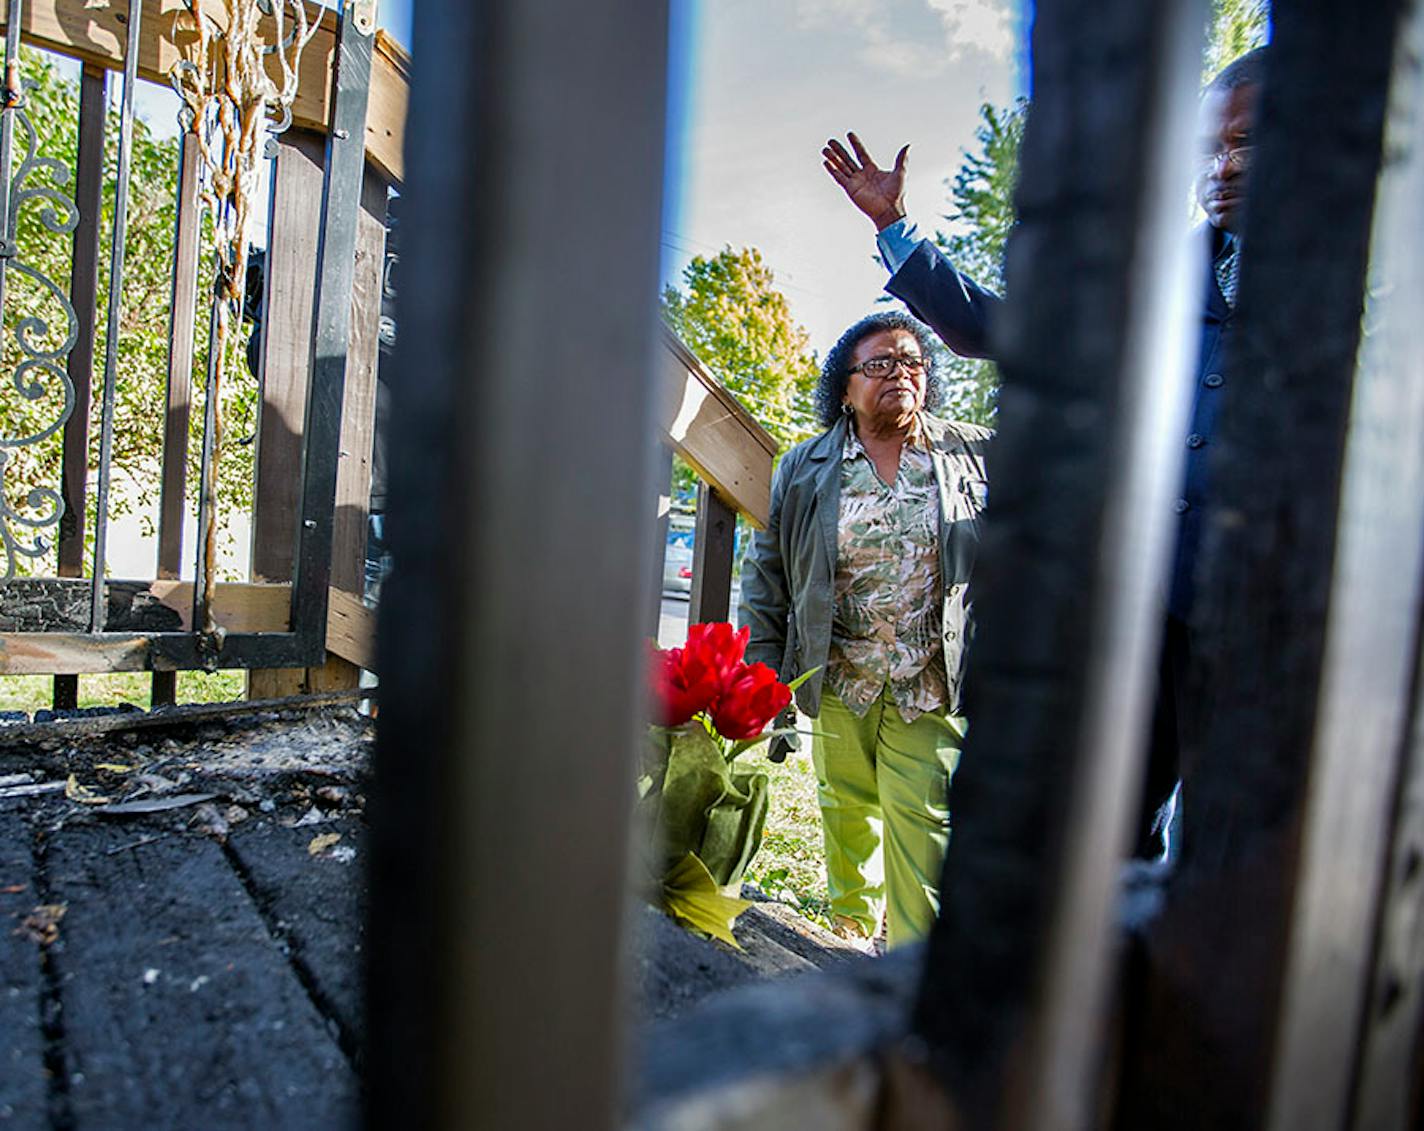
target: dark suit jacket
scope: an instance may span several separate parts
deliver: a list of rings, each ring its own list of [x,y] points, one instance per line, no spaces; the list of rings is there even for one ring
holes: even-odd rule
[[[1224,380],[1224,358],[1232,331],[1231,312],[1220,289],[1210,261],[1205,272],[1201,333],[1182,489],[1174,505],[1179,521],[1168,606],[1170,614],[1184,621],[1189,618],[1193,596],[1193,575],[1200,542],[1203,507],[1207,498],[1209,450],[1215,437]],[[969,358],[992,358],[993,324],[1000,298],[958,271],[934,244],[924,239],[886,286],[886,291],[905,302],[915,316],[930,326],[953,352]],[[1212,259],[1220,249],[1221,234],[1203,224],[1201,239],[1211,238]]]

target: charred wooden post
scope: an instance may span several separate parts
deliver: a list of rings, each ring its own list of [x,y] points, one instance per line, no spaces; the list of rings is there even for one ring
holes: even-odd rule
[[[1417,596],[1400,607],[1389,598],[1418,593],[1418,499],[1387,499],[1417,480],[1415,451],[1402,452],[1379,421],[1418,397],[1417,376],[1384,363],[1354,387],[1392,57],[1404,4],[1385,2],[1347,11],[1321,0],[1277,7],[1271,65],[1264,91],[1237,312],[1239,349],[1228,363],[1198,593],[1199,620],[1193,650],[1200,659],[1200,748],[1186,775],[1182,868],[1147,945],[1148,980],[1142,1043],[1128,1049],[1127,1126],[1234,1128],[1345,1127],[1386,821],[1417,639]],[[1354,480],[1342,512],[1342,470],[1353,394],[1356,398]],[[1401,295],[1381,294],[1373,311],[1418,322]],[[1382,238],[1409,241],[1400,254],[1419,259],[1418,229],[1406,226]],[[1417,80],[1409,80],[1400,110],[1418,118]]]
[[[58,575],[79,578],[83,571],[90,403],[93,370],[101,208],[105,117],[107,110],[107,71],[86,64],[81,70],[75,197],[80,219],[74,233],[69,297],[78,321],[78,334],[65,365],[74,390],[74,407],[64,427],[61,491],[65,507],[58,544]],[[77,706],[78,676],[55,676],[53,703],[56,708],[71,709]]]
[[[654,351],[667,14],[660,0],[579,7],[548,0],[435,0],[416,9],[413,78],[392,410],[389,530],[394,569],[383,589],[378,813],[374,813],[368,1064],[380,1067],[371,1080],[367,1126],[614,1127],[618,1093],[626,856],[633,750],[640,728],[641,636],[651,585]]]
[[[1421,611],[1424,607],[1424,383],[1424,274],[1424,11],[1411,4],[1398,34],[1371,244],[1364,319],[1342,478],[1339,530],[1308,798],[1304,810],[1301,869],[1292,916],[1270,1127],[1303,1127],[1326,1114],[1361,1131],[1419,1127],[1424,1080],[1418,1060],[1424,1009],[1424,956],[1419,947],[1424,897],[1424,702],[1421,698]]]
[[[1163,585],[1187,396],[1188,344],[1198,276],[1181,202],[1190,162],[1205,6],[1192,0],[1156,5],[1058,0],[1038,4],[1034,32],[1034,106],[1026,129],[1017,201],[1019,224],[1008,251],[1008,306],[996,328],[1004,382],[989,475],[993,484],[976,578],[978,633],[971,659],[968,743],[954,784],[954,836],[944,869],[941,917],[931,938],[916,1022],[938,1075],[972,1127],[1067,1127],[1085,1126],[1097,1089],[1117,874],[1138,804],[1146,724],[1155,680]]]
[[[705,482],[699,481],[689,614],[689,624],[729,620],[737,513]]]

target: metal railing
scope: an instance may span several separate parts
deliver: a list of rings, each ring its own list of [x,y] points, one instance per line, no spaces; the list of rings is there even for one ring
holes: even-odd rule
[[[318,179],[299,203],[307,242],[280,277],[269,281],[269,303],[290,306],[310,294],[310,323],[285,344],[281,363],[292,376],[270,374],[302,389],[296,419],[286,423],[296,437],[296,464],[257,482],[256,511],[288,514],[291,525],[279,538],[294,547],[287,576],[267,578],[288,584],[287,610],[275,619],[224,616],[213,606],[252,605],[234,585],[220,598],[206,582],[215,567],[211,551],[216,500],[210,483],[218,424],[212,382],[216,352],[210,320],[208,382],[199,473],[199,547],[189,609],[175,609],[182,628],[130,631],[108,624],[112,580],[107,576],[117,380],[124,293],[126,234],[137,82],[165,79],[182,54],[180,25],[154,0],[134,0],[97,12],[70,0],[41,4],[9,0],[6,12],[5,109],[0,114],[0,214],[6,223],[0,253],[0,316],[4,316],[4,271],[23,271],[52,294],[69,326],[58,347],[33,343],[51,327],[21,320],[10,331],[26,356],[13,382],[31,400],[42,390],[36,370],[57,388],[59,404],[44,431],[3,441],[9,447],[41,441],[64,429],[63,484],[28,484],[28,514],[4,502],[0,512],[7,581],[13,591],[17,555],[40,560],[50,552],[47,529],[58,529],[60,576],[81,576],[86,540],[92,540],[87,624],[34,633],[0,633],[0,671],[70,673],[88,671],[303,667],[322,664],[327,657],[338,478],[369,475],[372,397],[356,401],[367,419],[346,424],[367,447],[354,455],[343,442],[343,394],[351,367],[366,384],[373,382],[379,290],[353,278],[359,269],[379,281],[381,253],[357,242],[363,209],[384,222],[385,186],[399,173],[405,74],[403,53],[382,42],[376,72],[383,104],[372,130],[367,123],[376,36],[367,4],[347,3],[339,14],[311,7],[318,39],[301,66],[306,87],[290,114],[296,130],[274,142],[279,153],[302,143],[302,131],[319,128]],[[181,147],[167,367],[168,392],[159,507],[157,577],[178,577],[186,488],[194,316],[213,290],[200,285],[198,164],[189,139]],[[51,159],[36,159],[19,78],[21,42],[82,60],[76,196],[26,184],[37,169],[64,184],[71,172]],[[102,371],[97,407],[99,443],[94,526],[85,530],[89,400],[94,352],[107,69],[123,71]],[[70,292],[28,268],[17,242],[17,207],[40,193],[51,207],[42,219],[52,233],[76,233]],[[196,18],[217,19],[220,11],[198,2]],[[275,221],[277,245],[295,236]],[[28,142],[12,172],[17,136]],[[156,698],[171,697],[171,681],[156,687]],[[344,579],[344,592],[360,592],[359,583]],[[163,604],[183,601],[170,586]],[[356,524],[364,551],[364,512]],[[354,310],[353,293],[366,300]]]

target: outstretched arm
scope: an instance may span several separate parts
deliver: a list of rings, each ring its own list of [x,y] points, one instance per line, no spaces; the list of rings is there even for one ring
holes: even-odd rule
[[[839,140],[830,139],[822,150],[823,166],[855,206],[874,223],[877,231],[905,216],[904,195],[909,145],[901,147],[891,168],[883,169],[877,165],[854,132],[847,135],[853,154]]]
[[[833,138],[822,149],[823,165],[858,210],[870,219],[880,234],[880,253],[892,275],[886,290],[906,303],[914,315],[931,326],[950,349],[961,356],[981,358],[990,356],[990,326],[1000,299],[960,273],[932,242],[914,239],[913,225],[890,226],[906,218],[904,198],[909,146],[901,147],[891,169],[880,168],[854,132],[847,134],[850,150]]]

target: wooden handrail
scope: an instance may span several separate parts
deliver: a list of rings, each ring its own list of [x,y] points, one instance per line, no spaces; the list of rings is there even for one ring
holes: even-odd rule
[[[105,8],[92,8],[86,0],[30,0],[24,6],[21,33],[23,43],[110,69],[122,69],[126,5],[112,4]],[[409,90],[410,58],[402,47],[382,31],[377,32],[374,47],[366,135],[366,156],[390,181],[403,181],[404,130]],[[292,108],[293,125],[326,133],[331,99],[332,58],[336,48],[336,12],[309,3],[310,18],[320,26],[301,56],[299,91]],[[185,0],[144,0],[138,73],[142,79],[167,84],[169,70],[181,59],[180,48],[191,34],[181,27],[181,16],[188,11]],[[205,16],[223,23],[223,8],[213,0],[199,0]]]
[[[665,441],[727,502],[759,527],[764,527],[769,518],[772,466],[777,450],[776,440],[766,431],[676,335],[664,323],[659,371],[659,422]]]

